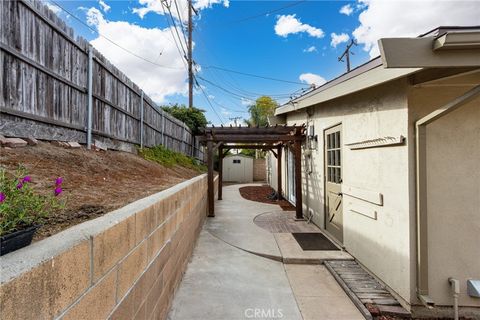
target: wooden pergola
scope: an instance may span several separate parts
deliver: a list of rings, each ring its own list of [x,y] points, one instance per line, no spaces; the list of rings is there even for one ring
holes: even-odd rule
[[[210,127],[202,128],[203,135],[199,136],[202,144],[206,145],[207,149],[208,181],[208,217],[215,217],[214,206],[214,152],[218,149],[219,163],[218,196],[218,200],[222,200],[222,175],[223,159],[227,152],[232,149],[256,149],[268,151],[272,151],[277,160],[277,189],[279,198],[282,198],[282,151],[285,146],[293,147],[295,163],[294,173],[295,181],[295,195],[296,219],[303,219],[302,204],[301,177],[301,145],[305,138],[305,125],[297,126],[275,125],[277,126],[257,127]]]

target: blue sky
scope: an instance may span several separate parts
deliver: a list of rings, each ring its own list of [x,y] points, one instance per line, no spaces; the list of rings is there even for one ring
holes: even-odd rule
[[[255,1],[197,0],[194,5],[200,10],[195,19],[194,42],[194,61],[198,64],[197,79],[211,102],[211,107],[200,88],[196,89],[194,104],[206,111],[207,118],[214,124],[229,123],[232,116],[248,117],[246,110],[250,101],[261,95],[272,95],[282,104],[293,93],[309,87],[309,83],[314,82],[318,85],[345,72],[345,64],[336,60],[345,48],[349,38],[355,38],[358,43],[351,60],[353,68],[377,55],[376,40],[382,36],[415,36],[439,25],[451,24],[462,25],[474,24],[480,14],[478,1],[460,2],[443,1],[435,6],[426,1],[419,2],[366,0],[360,1]],[[162,104],[187,102],[186,91],[186,71],[174,40],[175,33],[168,16],[163,13],[161,2],[156,0],[104,1],[56,1],[60,5],[96,31],[91,30],[64,11],[60,11],[52,1],[49,5],[74,28],[77,34],[83,36],[139,85],[156,101]],[[177,0],[180,16],[176,12],[173,0],[169,0],[175,21],[179,25],[185,18],[186,0]],[[212,68],[219,67],[294,82],[288,83],[245,76]],[[146,59],[141,59],[113,45],[97,32],[123,47]],[[446,19],[443,13],[452,12]]]

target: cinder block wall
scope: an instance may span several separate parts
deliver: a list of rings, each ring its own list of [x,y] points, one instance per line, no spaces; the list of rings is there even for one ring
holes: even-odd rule
[[[266,181],[266,160],[264,159],[254,159],[253,164],[253,180],[256,181]]]
[[[0,258],[0,319],[136,319],[165,319],[173,298],[174,291],[178,287],[206,215],[207,199],[207,179],[205,174],[133,203],[99,218],[80,224],[44,240]]]

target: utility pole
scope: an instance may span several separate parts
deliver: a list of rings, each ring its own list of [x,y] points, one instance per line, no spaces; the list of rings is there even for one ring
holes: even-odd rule
[[[350,54],[354,55],[354,53],[350,51],[351,47],[354,45],[356,46],[357,44],[352,38],[350,42],[347,46],[347,47],[340,57],[338,57],[338,61],[344,62],[343,58],[346,57],[347,72],[351,71],[350,70]]]
[[[235,125],[236,128],[237,126],[237,120],[241,119],[243,117],[236,116],[238,117],[233,117],[229,118],[229,120],[234,121]]]
[[[192,0],[187,0],[188,6],[188,62],[189,84],[189,108],[193,108],[193,68],[192,47],[192,31],[193,27],[192,18],[192,13],[193,9],[192,4]]]

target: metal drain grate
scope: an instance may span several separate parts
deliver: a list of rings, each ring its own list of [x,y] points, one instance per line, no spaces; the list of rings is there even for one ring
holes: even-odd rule
[[[402,307],[399,303],[382,284],[366,271],[355,261],[348,261],[344,260],[336,261],[329,260],[324,262],[326,267],[334,277],[360,311],[368,320],[373,319],[372,315],[367,307],[375,309],[382,315],[392,315],[403,318],[410,318],[410,313]]]

